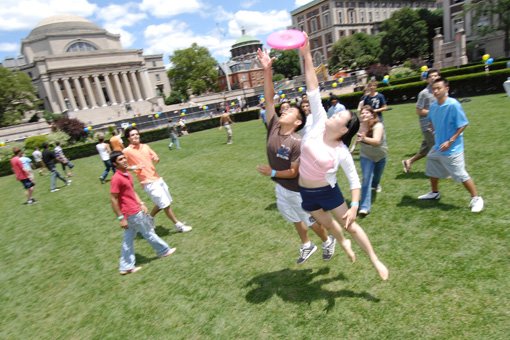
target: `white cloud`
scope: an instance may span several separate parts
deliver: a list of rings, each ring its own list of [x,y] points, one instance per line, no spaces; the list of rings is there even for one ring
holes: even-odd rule
[[[96,5],[85,0],[2,0],[2,4],[0,8],[0,31],[12,31],[32,29],[42,20],[50,16],[58,14],[73,14],[85,17],[91,16],[98,7]]]
[[[155,54],[160,53],[164,54],[164,62],[169,63],[168,56],[173,54],[175,50],[189,48],[194,42],[201,46],[206,47],[214,58],[222,62],[223,55],[227,61],[230,56],[230,47],[236,41],[233,39],[220,39],[219,33],[211,32],[204,35],[197,35],[189,28],[188,24],[176,20],[158,25],[152,25],[148,26],[144,33],[145,39],[145,43],[144,54]]]
[[[121,35],[121,43],[124,48],[131,47],[137,38],[131,33],[123,29],[125,27],[130,27],[137,24],[141,20],[147,18],[147,14],[136,12],[139,10],[137,4],[133,3],[128,3],[120,5],[113,4],[101,9],[97,16],[98,19],[103,21],[103,27],[109,32]]]
[[[243,8],[247,9],[260,2],[260,0],[244,0],[240,2],[240,7]]]
[[[284,10],[279,11],[275,10],[265,12],[247,11],[239,11],[235,14],[235,18],[229,22],[229,31],[232,36],[241,36],[241,29],[244,27],[248,35],[254,36],[267,34],[277,30],[284,29],[291,25],[291,18],[289,13]]]
[[[199,11],[203,6],[199,0],[180,0],[176,1],[160,0],[143,0],[141,4],[140,3],[140,8],[142,11],[146,11],[158,18],[170,18],[170,17],[185,13],[194,13]]]
[[[295,6],[296,8],[304,5],[313,1],[314,0],[295,0]]]
[[[19,52],[20,48],[20,45],[17,43],[0,43],[0,51],[3,52]]]

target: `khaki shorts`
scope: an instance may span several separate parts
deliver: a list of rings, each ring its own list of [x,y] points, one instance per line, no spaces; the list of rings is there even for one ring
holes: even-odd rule
[[[283,218],[287,221],[292,223],[303,222],[308,228],[315,223],[315,219],[311,215],[311,214],[303,210],[301,206],[302,201],[300,193],[288,190],[281,185],[277,183],[275,190],[277,201],[277,206],[280,213]]]
[[[425,174],[430,177],[437,178],[446,178],[450,175],[456,183],[463,183],[471,178],[465,169],[464,152],[462,152],[452,155],[445,155],[441,154],[433,147],[428,154]]]
[[[164,209],[170,205],[172,201],[172,198],[168,190],[168,187],[164,180],[160,178],[157,181],[145,184],[142,185],[144,189],[151,199],[160,209]]]

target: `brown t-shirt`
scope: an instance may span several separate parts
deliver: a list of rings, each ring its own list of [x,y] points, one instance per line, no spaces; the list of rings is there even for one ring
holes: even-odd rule
[[[268,123],[267,148],[267,154],[270,166],[277,171],[290,169],[292,162],[299,162],[301,142],[301,136],[295,133],[288,135],[280,135],[280,124],[276,115]],[[299,192],[298,181],[298,176],[292,179],[282,178],[271,178],[275,181],[290,191]]]

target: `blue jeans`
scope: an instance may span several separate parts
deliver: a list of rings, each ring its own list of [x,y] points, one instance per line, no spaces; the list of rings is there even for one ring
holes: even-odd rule
[[[174,143],[176,144],[176,148],[179,149],[180,149],[180,147],[177,135],[173,134],[170,134],[170,137],[171,141],[169,145],[169,147],[172,147]]]
[[[362,183],[360,210],[365,210],[370,212],[371,204],[371,198],[372,194],[371,189],[372,188],[376,189],[379,184],[386,164],[387,158],[383,158],[377,162],[371,160],[360,156],[360,162],[362,170],[362,174],[363,178]]]
[[[113,173],[115,173],[115,167],[113,167],[111,161],[109,160],[105,161],[103,161],[105,165],[106,169],[104,171],[101,177],[103,180],[106,179],[107,176],[110,171],[110,169],[113,169]]]
[[[66,179],[57,171],[55,167],[52,169],[51,170],[51,186],[50,190],[52,190],[56,188],[56,180],[57,176],[59,178],[67,184],[68,183]]]
[[[169,245],[157,235],[151,227],[151,225],[146,215],[140,210],[136,215],[127,215],[128,229],[125,229],[122,244],[119,271],[129,270],[135,267],[134,239],[138,231],[149,243],[157,253],[160,256],[166,254],[169,250]]]

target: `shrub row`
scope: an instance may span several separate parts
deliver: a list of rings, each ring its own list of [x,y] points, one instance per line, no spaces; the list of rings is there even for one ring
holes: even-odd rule
[[[63,149],[67,158],[72,159],[87,157],[97,154],[96,146],[97,142],[71,146],[64,148]],[[187,123],[188,133],[219,127],[219,121],[220,117],[216,117],[212,118],[200,120]],[[141,140],[145,143],[147,143],[163,139],[169,138],[168,128],[163,128],[141,132]],[[258,119],[261,111],[257,109],[232,114],[231,117],[234,122],[241,122]],[[11,158],[0,161],[0,176],[6,176],[12,174],[10,159]],[[34,143],[38,144],[41,141],[34,137]]]

